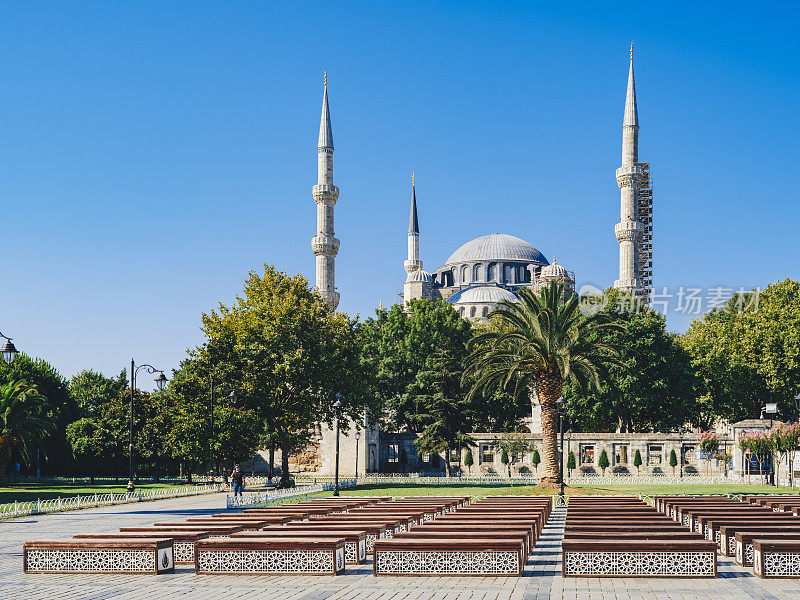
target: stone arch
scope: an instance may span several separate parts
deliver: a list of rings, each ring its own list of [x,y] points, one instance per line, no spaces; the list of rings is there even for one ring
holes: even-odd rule
[[[480,281],[481,277],[480,276],[480,264],[475,264],[473,268],[473,276],[472,280],[475,282]]]
[[[489,307],[488,306],[484,306],[482,309],[482,315],[484,318],[488,317],[489,309]]]
[[[488,268],[488,273],[487,280],[488,282],[497,281],[497,263],[489,263]]]
[[[476,318],[477,307],[473,306],[472,306],[470,310],[470,316],[474,318],[475,316]]]
[[[463,283],[467,283],[468,281],[468,266],[464,264],[461,268],[461,278],[460,282]]]

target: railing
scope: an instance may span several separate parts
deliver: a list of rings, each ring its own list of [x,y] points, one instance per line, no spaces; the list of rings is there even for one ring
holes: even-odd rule
[[[611,473],[604,475],[579,475],[565,478],[568,485],[643,485],[680,484],[695,485],[699,484],[714,485],[719,485],[735,483],[747,483],[743,477],[732,474],[728,476],[717,475],[686,474],[682,476],[675,474],[646,474],[640,475]]]
[[[252,508],[273,506],[281,504],[290,498],[295,498],[306,497],[310,494],[318,493],[333,490],[335,486],[333,483],[326,482],[315,485],[303,485],[290,488],[273,490],[262,493],[246,493],[239,496],[232,496],[228,495],[226,501],[226,508],[231,509]],[[344,488],[351,487],[357,484],[356,479],[343,479],[339,481],[339,487]]]
[[[538,477],[524,476],[517,476],[507,477],[496,475],[483,476],[471,475],[466,475],[459,477],[413,475],[395,474],[368,474],[357,477],[357,485],[382,485],[387,484],[468,486],[483,485],[536,485],[540,482]],[[329,483],[333,482],[333,476],[299,476],[294,480],[298,483],[310,484]]]
[[[87,495],[52,499],[9,503],[0,505],[0,518],[32,515],[127,503],[157,500],[219,492],[224,490],[224,486],[217,484],[208,485],[173,487],[138,491],[131,494],[125,493],[116,494],[112,493]]]

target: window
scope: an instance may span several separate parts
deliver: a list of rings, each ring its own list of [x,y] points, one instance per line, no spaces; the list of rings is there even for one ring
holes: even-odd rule
[[[517,463],[521,461],[523,457],[523,454],[519,452],[512,452],[510,456],[511,463]]]
[[[491,445],[481,445],[481,463],[494,463],[494,456],[493,449]]]
[[[656,445],[652,444],[648,446],[648,466],[654,465],[658,465],[662,464],[662,458],[663,449],[662,445]]]
[[[507,283],[514,283],[514,270],[513,266],[509,265],[506,265],[504,271],[505,269],[505,274],[504,281]]]
[[[473,281],[478,281],[481,279],[480,274],[480,265],[476,265],[474,266],[473,275]]]
[[[459,460],[459,451],[456,449],[452,450],[450,450],[450,461],[453,462],[458,462]]]
[[[430,453],[423,453],[421,456],[421,462],[424,463],[429,463],[430,461]]]
[[[525,269],[524,274],[524,282],[527,283],[531,283],[531,274],[529,270]]]
[[[466,283],[468,280],[468,268],[466,265],[461,268],[461,283]]]
[[[462,307],[459,309],[459,313],[461,317],[464,317],[465,315],[465,309],[466,308]]]
[[[388,463],[399,463],[399,448],[398,444],[388,444]]]
[[[485,319],[488,315],[489,311],[488,307],[484,306],[482,310],[482,315]]]
[[[624,465],[628,464],[628,458],[629,448],[627,444],[614,444],[614,465]]]
[[[470,310],[470,316],[474,318],[476,315],[477,308],[474,305]]]
[[[696,446],[692,444],[688,444],[683,446],[683,464],[688,465],[694,465],[696,462]]]
[[[584,444],[580,446],[580,464],[585,465],[594,465],[594,458],[595,446],[592,444]]]
[[[488,267],[488,272],[487,281],[496,281],[497,275],[497,267],[496,263],[490,263]]]

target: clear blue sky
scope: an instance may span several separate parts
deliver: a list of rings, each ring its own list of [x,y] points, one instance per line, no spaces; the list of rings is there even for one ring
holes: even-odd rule
[[[343,311],[368,316],[380,302],[393,303],[403,284],[411,169],[417,174],[422,260],[432,270],[463,242],[499,231],[522,237],[575,271],[579,282],[606,287],[617,277],[618,251],[612,228],[619,215],[619,193],[613,174],[620,161],[621,126],[630,40],[635,40],[641,159],[651,161],[655,187],[655,286],[752,286],[798,275],[798,145],[800,92],[797,3],[704,3],[246,2],[233,2],[6,2],[0,5],[0,220],[3,243],[0,331],[14,337],[19,349],[48,360],[68,377],[84,367],[116,374],[133,358],[168,370],[176,367],[188,347],[200,343],[200,313],[235,297],[248,270],[268,263],[313,277],[315,151],[322,91],[322,69],[327,67],[335,143],[335,181],[342,191],[336,209],[336,234],[341,240],[336,277]],[[684,330],[689,318],[671,314],[670,328]]]

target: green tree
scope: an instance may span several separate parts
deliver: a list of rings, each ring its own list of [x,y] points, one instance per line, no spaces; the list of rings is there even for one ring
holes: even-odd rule
[[[606,365],[616,360],[617,352],[602,336],[618,326],[610,324],[607,315],[600,313],[581,319],[577,296],[565,300],[563,286],[554,284],[537,294],[525,287],[519,289],[520,302],[500,302],[489,318],[499,322],[503,328],[499,331],[489,331],[474,338],[471,343],[472,352],[468,361],[468,373],[475,375],[476,381],[469,394],[487,394],[500,389],[513,392],[515,397],[529,397],[531,389],[535,390],[541,406],[544,462],[543,484],[556,485],[559,470],[557,440],[558,413],[556,401],[562,394],[565,381],[573,380],[583,385],[599,388]]]
[[[692,364],[699,377],[702,425],[708,428],[717,417],[733,421],[757,417],[761,407],[769,398],[778,403],[780,414],[800,419],[800,405],[795,404],[794,398],[800,390],[800,282],[787,279],[768,286],[763,290],[735,296],[718,310],[707,313],[700,319],[693,321],[682,340],[692,358]]]
[[[12,461],[19,460],[30,467],[35,462],[36,450],[44,447],[44,442],[56,432],[56,422],[45,397],[39,393],[36,387],[25,381],[16,381],[12,380],[5,383],[0,388],[0,483],[5,480]]]
[[[641,453],[639,449],[637,449],[635,453],[634,460],[634,466],[637,470],[637,474],[639,473],[641,465],[643,464]]]
[[[609,459],[605,449],[603,449],[600,454],[598,462],[598,466],[602,469],[604,475],[606,470],[610,465]]]
[[[669,460],[669,465],[672,467],[673,473],[674,476],[676,466],[678,465],[678,461],[676,453],[674,449],[672,449],[670,453]]]
[[[464,460],[464,464],[467,468],[469,473],[471,473],[471,466],[474,464],[474,460],[473,456],[472,451],[469,447],[465,454]]]
[[[620,363],[609,366],[609,374],[599,389],[588,393],[575,384],[567,385],[564,394],[572,421],[586,431],[650,432],[679,426],[696,419],[698,408],[694,401],[696,382],[691,366],[691,358],[676,336],[667,332],[665,317],[656,311],[640,307],[629,296],[618,290],[610,289],[605,292],[606,304],[602,312],[617,328],[604,334],[604,340],[619,350]]]
[[[539,452],[538,449],[534,449],[532,456],[532,463],[536,472],[537,472],[538,475],[538,467],[541,462],[541,457]]]
[[[571,476],[571,471],[575,469],[576,467],[576,457],[574,452],[570,451],[568,455],[567,466],[568,472],[569,470],[569,476]]]
[[[505,463],[508,467],[508,473],[511,477],[511,466],[518,458],[522,457],[533,449],[532,442],[522,434],[511,433],[501,436],[495,438],[493,442],[493,446],[501,450],[501,463],[503,453],[510,458],[509,462]]]
[[[9,366],[0,361],[0,385],[11,382],[25,382],[36,389],[39,395],[46,399],[47,413],[43,418],[54,424],[55,430],[49,435],[41,439],[41,456],[45,462],[41,466],[43,471],[53,474],[68,472],[72,467],[72,454],[64,433],[68,424],[80,417],[77,405],[69,394],[68,383],[52,365],[41,359],[34,359],[21,352]]]
[[[782,461],[786,461],[789,480],[789,487],[793,487],[794,482],[793,471],[794,458],[797,451],[800,450],[800,423],[793,424],[784,424],[771,431],[772,445],[776,453],[780,455]],[[775,484],[778,485],[777,476]]]
[[[115,378],[107,378],[100,373],[90,370],[84,370],[70,378],[68,385],[68,392],[79,411],[80,417],[95,417],[99,416],[102,405],[116,398],[127,385],[126,371],[124,370]]]
[[[265,264],[263,273],[250,272],[245,282],[243,294],[230,306],[220,304],[218,309],[203,315],[201,325],[208,342],[190,351],[190,358],[208,367],[216,381],[226,381],[237,390],[239,408],[253,410],[255,417],[252,426],[258,433],[265,431],[272,435],[282,452],[281,487],[290,485],[289,457],[307,446],[315,424],[322,422],[332,425],[336,416],[333,402],[339,394],[342,406],[338,411],[343,431],[349,430],[349,420],[362,419],[365,409],[373,410],[369,373],[362,361],[362,333],[357,321],[331,309],[301,275],[291,276]]]
[[[507,467],[509,478],[511,475],[511,470],[510,463],[509,454],[507,450],[503,449],[501,453],[501,463]]]
[[[447,475],[451,477],[452,471],[449,451],[459,445],[470,445],[474,443],[471,437],[461,432],[469,429],[471,413],[469,404],[461,387],[462,364],[459,357],[465,354],[463,348],[460,353],[440,349],[427,359],[425,367],[417,373],[416,379],[408,388],[410,397],[414,398],[414,411],[408,415],[408,419],[421,434],[415,442],[418,451],[444,455]]]

